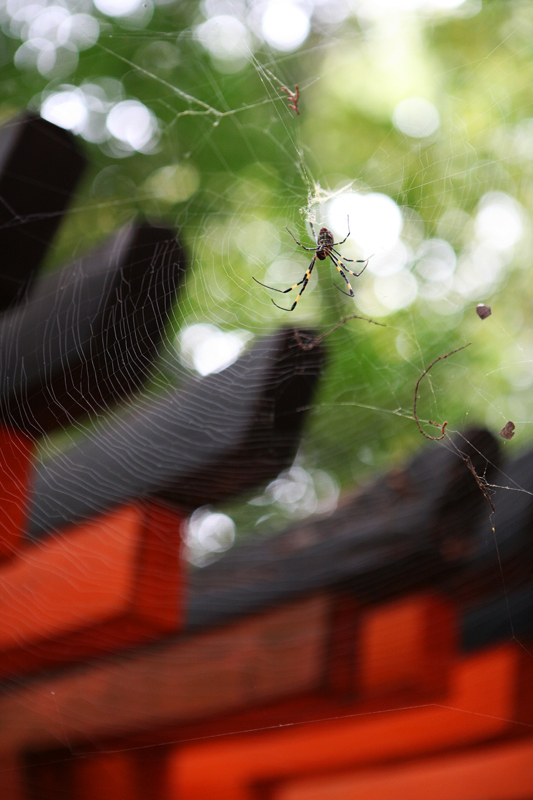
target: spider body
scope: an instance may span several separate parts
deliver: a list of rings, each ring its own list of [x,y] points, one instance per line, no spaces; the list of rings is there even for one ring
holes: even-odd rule
[[[302,280],[287,289],[283,290],[268,286],[260,282],[254,277],[257,283],[269,289],[285,294],[300,286],[300,291],[290,308],[281,307],[272,300],[273,304],[282,310],[291,311],[295,308],[308,283],[317,260],[324,261],[329,257],[345,282],[349,291],[346,292],[334,284],[342,293],[354,298],[354,292],[346,276],[346,272],[358,278],[366,268],[369,259],[359,260],[349,259],[341,255],[335,248],[343,244],[350,235],[349,222],[348,218],[348,234],[341,242],[335,242],[333,234],[325,227],[321,228],[317,237],[311,222],[311,228],[315,242],[315,247],[308,247],[300,243],[288,228],[287,229],[297,245],[308,251],[315,251],[311,262]],[[354,272],[347,267],[344,262],[365,264],[359,273]]]
[[[316,255],[319,260],[325,260],[330,254],[331,250],[335,243],[333,235],[327,228],[324,227],[320,229],[316,244],[317,244]]]

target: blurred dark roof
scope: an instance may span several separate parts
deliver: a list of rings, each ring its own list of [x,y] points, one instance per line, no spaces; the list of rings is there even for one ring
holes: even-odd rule
[[[299,347],[292,328],[282,328],[274,334],[260,340],[236,362],[219,373],[193,380],[185,386],[154,398],[147,397],[142,404],[112,419],[104,426],[54,458],[36,465],[30,489],[27,535],[33,539],[56,533],[58,529],[140,498],[156,496],[189,510],[239,494],[273,478],[291,462],[299,442],[303,422],[322,367],[323,353],[319,346],[308,352]]]
[[[467,650],[499,637],[510,637],[515,616],[515,635],[533,634],[533,566],[531,519],[533,512],[533,451],[502,465],[499,442],[486,430],[473,428],[451,441],[428,445],[403,469],[392,471],[346,498],[334,513],[298,524],[271,538],[253,539],[235,548],[217,562],[191,573],[189,593],[188,628],[197,629],[222,623],[240,615],[255,612],[300,595],[335,586],[353,594],[360,603],[374,602],[431,586],[454,596],[463,612],[462,641]],[[506,485],[490,492],[496,511],[491,518],[491,506],[463,460],[469,455],[479,477]]]
[[[65,268],[51,273],[41,269],[87,161],[74,135],[28,112],[0,127],[0,306],[0,422],[7,427],[15,428],[34,438],[70,424],[90,413],[94,415],[135,392],[148,376],[176,302],[176,295],[185,275],[185,255],[173,229],[164,224],[132,223],[123,227],[98,246]]]
[[[0,130],[0,238],[2,257],[0,269],[0,311],[4,311],[22,300],[33,283],[40,265],[57,230],[86,165],[86,159],[75,138],[71,133],[29,112],[3,125]]]

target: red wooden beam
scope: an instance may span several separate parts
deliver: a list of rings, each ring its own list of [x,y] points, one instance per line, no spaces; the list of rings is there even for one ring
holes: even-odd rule
[[[359,640],[360,663],[359,672],[360,691],[367,695],[376,695],[396,691],[438,692],[444,686],[457,649],[457,619],[450,603],[434,593],[407,596],[408,597],[367,610],[362,619]]]
[[[395,693],[413,692],[420,694],[442,691],[457,650],[457,623],[455,611],[450,603],[435,593],[425,592],[369,608],[359,608],[356,598],[349,594],[342,594],[335,599],[332,612],[328,666],[329,685],[332,690],[346,697],[357,695],[361,698],[370,698]]]
[[[171,796],[168,778],[168,760],[167,747],[159,747],[140,752],[136,750],[115,753],[111,752],[94,755],[78,761],[73,767],[73,797],[77,800],[147,800],[176,800]],[[35,775],[38,780],[39,770],[35,770]],[[58,782],[58,792],[61,792],[61,786]]]
[[[371,771],[366,770],[297,781],[276,787],[270,795],[270,800],[373,800],[428,800],[500,800],[510,798],[518,799],[533,797],[533,739],[530,737],[471,751],[460,751],[447,755],[392,767],[386,766]]]
[[[182,618],[180,549],[182,516],[160,502],[151,501],[123,506],[111,513],[75,527],[70,535],[27,546],[18,559],[0,567],[0,675],[8,675],[64,662],[70,662],[105,651],[111,651],[175,630]]]
[[[523,725],[513,723],[518,702],[516,681],[523,652],[514,644],[483,652],[456,663],[449,676],[449,689],[431,702],[417,703],[415,696],[405,695],[406,708],[364,714],[356,705],[348,706],[338,718],[239,735],[180,744],[171,758],[171,790],[168,798],[178,797],[182,800],[255,800],[257,786],[366,766],[386,761],[419,757],[448,748],[463,747],[486,741],[510,731],[524,733]]]
[[[0,756],[0,784],[2,800],[27,800],[23,776],[23,769],[22,760],[19,754],[15,753],[2,753]]]
[[[27,509],[28,485],[32,468],[33,440],[23,433],[0,426],[0,559],[13,554],[20,546],[23,538],[24,526],[24,521]]]
[[[12,686],[8,692],[0,696],[0,751],[39,751],[48,750],[67,740],[71,747],[81,743],[85,748],[97,738],[136,731],[155,730],[158,726],[188,723],[317,690],[323,685],[330,599],[323,595],[294,602],[290,605],[240,621],[227,627],[159,643],[155,647],[85,666],[81,669],[35,680],[19,688]]]
[[[340,616],[337,598],[317,596],[213,630],[167,642],[145,650],[21,687],[0,699],[0,749],[41,753],[42,764],[34,776],[52,771],[61,788],[68,772],[74,798],[105,797],[107,771],[115,764],[115,778],[121,782],[114,797],[132,800],[148,795],[158,800],[255,800],[260,785],[271,799],[275,787],[298,787],[310,777],[361,769],[400,759],[427,758],[443,750],[476,746],[493,739],[521,735],[533,719],[530,655],[513,643],[460,658],[449,653],[455,637],[445,602],[428,594],[362,611],[343,603]],[[339,661],[335,654],[348,652],[353,641],[357,642],[356,658],[340,659],[354,666],[356,695],[350,700],[333,697],[339,687],[328,678],[328,669]],[[136,753],[152,753],[153,792],[139,795],[139,774],[144,773]],[[415,682],[422,662],[440,675],[440,685]],[[105,736],[141,732],[148,748],[141,738],[109,739]],[[442,636],[447,646],[423,647],[423,643]],[[70,753],[49,752],[68,740]],[[88,753],[93,740],[104,753]],[[431,613],[438,632],[432,634],[429,623]],[[49,764],[71,758],[55,770]],[[374,664],[376,679],[370,680]]]
[[[442,599],[426,594],[363,611],[343,602],[339,618],[339,598],[325,595],[313,596],[221,628],[190,635],[102,664],[95,663],[75,674],[64,673],[0,698],[0,715],[11,722],[0,734],[0,748],[13,747],[15,743],[40,750],[56,746],[56,736],[67,735],[71,744],[91,742],[92,738],[169,726],[189,726],[188,734],[196,736],[190,725],[203,724],[197,734],[222,733],[252,724],[258,707],[265,726],[281,721],[305,722],[317,715],[340,714],[347,707],[366,713],[387,703],[392,709],[406,699],[422,703],[445,694],[453,661],[451,649],[455,640],[450,611]],[[122,529],[122,538],[112,535],[106,557],[101,557],[97,575],[104,569],[118,576],[112,600],[117,619],[125,603],[128,570],[122,565],[132,562],[131,538],[125,537],[128,530],[134,529],[129,506],[120,516],[130,520],[130,527]],[[144,582],[144,595],[137,591],[135,597],[158,597],[163,584],[165,548],[155,548],[159,561],[149,572],[153,580]],[[424,669],[439,676],[439,682],[418,681],[422,662]],[[80,639],[74,635],[59,641],[72,652]],[[424,644],[427,638],[441,637],[442,644],[434,649]],[[32,613],[45,624],[50,619],[39,615],[39,602]],[[94,637],[107,629],[96,627],[88,631]],[[74,550],[68,552],[67,564],[77,560]],[[434,613],[436,634],[429,624],[430,613]],[[226,723],[221,715],[234,715]],[[146,598],[140,608],[150,608]],[[65,544],[73,537],[61,537]],[[244,715],[241,723],[234,714]],[[348,686],[352,697],[345,697]],[[403,646],[407,642],[412,654]]]

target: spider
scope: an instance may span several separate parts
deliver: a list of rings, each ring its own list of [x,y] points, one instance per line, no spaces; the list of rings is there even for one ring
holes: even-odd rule
[[[322,261],[329,257],[336,267],[350,291],[346,292],[334,283],[337,289],[347,296],[354,297],[354,292],[346,276],[345,271],[356,277],[360,276],[366,268],[369,259],[363,260],[347,259],[334,248],[343,244],[350,235],[349,218],[348,219],[348,234],[341,242],[335,242],[333,234],[325,227],[321,228],[317,239],[312,222],[311,227],[316,247],[307,247],[300,243],[287,227],[287,230],[298,246],[308,251],[314,251],[314,255],[303,279],[288,289],[282,290],[270,287],[260,282],[254,277],[255,281],[266,288],[285,294],[302,285],[301,290],[290,308],[281,307],[272,300],[273,304],[282,310],[293,311],[296,306],[308,283],[313,269],[317,259]],[[359,273],[353,272],[342,261],[347,261],[351,263],[361,263],[365,265]]]

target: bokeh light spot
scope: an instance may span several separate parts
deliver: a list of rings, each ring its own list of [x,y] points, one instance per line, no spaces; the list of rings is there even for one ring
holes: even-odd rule
[[[308,14],[299,6],[291,2],[283,2],[279,0],[273,0],[268,5],[262,19],[262,33],[267,43],[274,48],[281,51],[288,52],[295,50],[304,42],[310,32],[310,22]]]
[[[401,232],[403,223],[401,211],[395,202],[389,196],[379,193],[361,194],[354,192],[347,192],[336,197],[328,205],[327,212],[330,228],[342,239],[348,232],[348,217],[352,241],[357,243],[366,257],[396,245]]]
[[[108,130],[119,142],[132,150],[142,150],[153,141],[157,134],[158,130],[157,120],[154,114],[142,103],[136,100],[126,100],[116,104],[109,112],[106,123]]]
[[[428,282],[436,282],[443,281],[452,276],[455,269],[456,263],[456,257],[455,252],[449,243],[441,239],[430,239],[423,242],[417,250],[416,255],[417,260],[416,269],[419,274]]]
[[[512,197],[503,192],[488,192],[480,201],[475,223],[476,233],[481,243],[500,251],[506,250],[518,242],[522,235],[521,205]]]
[[[197,191],[200,181],[198,170],[190,163],[165,166],[151,174],[145,183],[145,190],[154,198],[171,204],[186,201]]]
[[[232,519],[228,515],[218,512],[212,512],[209,507],[204,506],[194,511],[187,523],[185,539],[187,560],[197,566],[204,566],[216,559],[217,555],[221,554],[227,550],[233,545],[235,538],[235,525]]]
[[[118,17],[126,17],[135,13],[142,4],[142,0],[93,0],[94,4],[99,11],[107,16]]]
[[[386,308],[395,311],[408,306],[416,299],[418,292],[418,285],[415,277],[408,270],[403,270],[400,272],[391,276],[375,279],[374,290],[377,300]]]
[[[187,366],[194,368],[199,374],[203,376],[221,371],[236,361],[248,341],[253,337],[248,331],[240,330],[228,332],[221,331],[217,326],[205,323],[198,323],[185,328],[179,333],[178,340],[181,361]]]
[[[249,59],[251,55],[251,38],[248,31],[241,21],[232,16],[220,15],[211,18],[197,28],[196,33],[198,39],[204,48],[217,60],[226,61]]]
[[[435,106],[425,99],[418,97],[412,97],[401,101],[395,108],[392,115],[392,120],[395,127],[408,136],[415,138],[425,138],[435,132],[440,127],[440,116]]]
[[[48,121],[61,127],[76,133],[80,132],[84,126],[86,122],[88,114],[83,92],[76,88],[72,87],[59,91],[48,96],[44,101],[41,108],[41,116]]]

